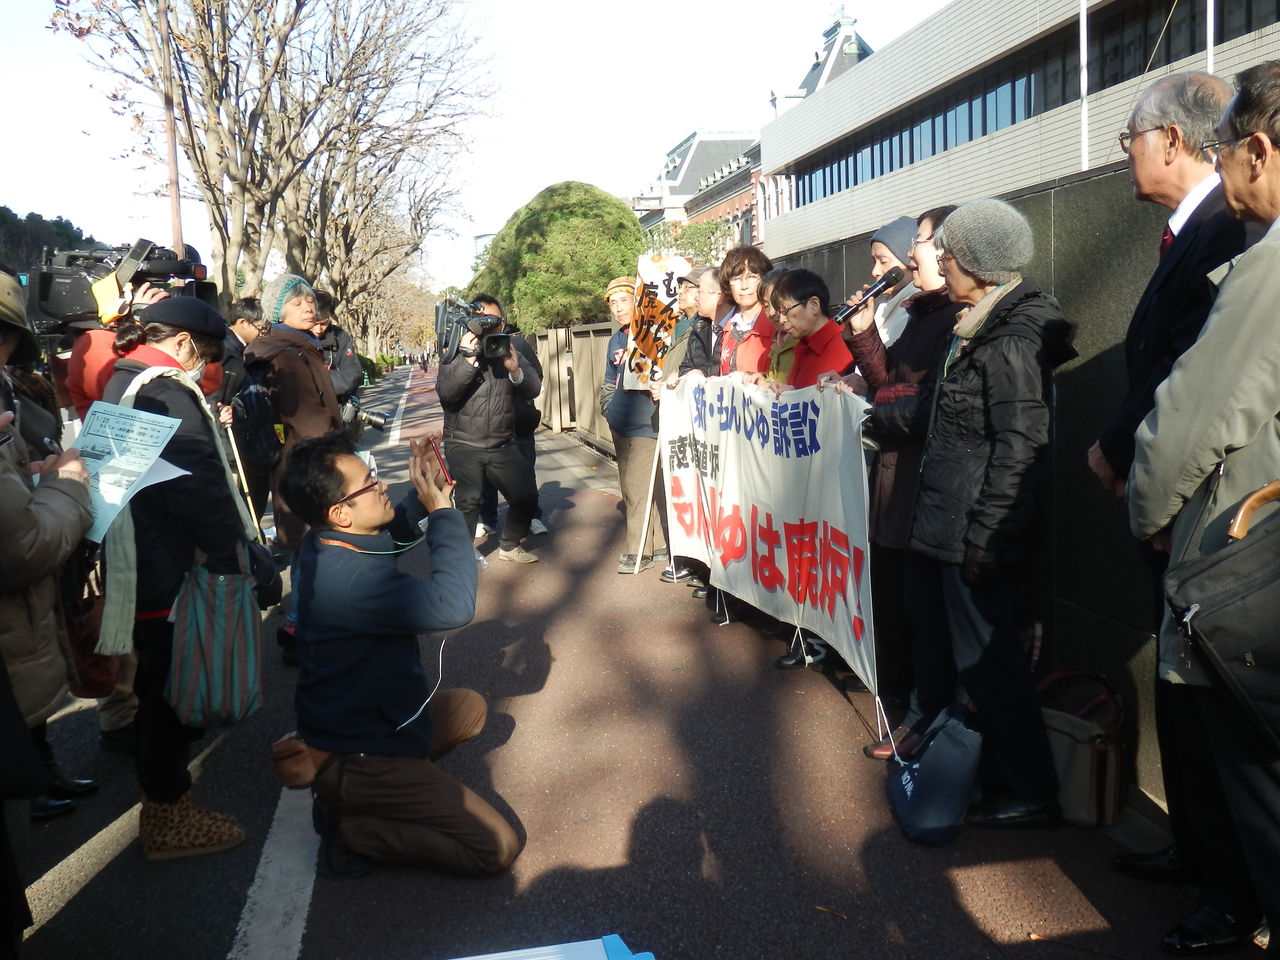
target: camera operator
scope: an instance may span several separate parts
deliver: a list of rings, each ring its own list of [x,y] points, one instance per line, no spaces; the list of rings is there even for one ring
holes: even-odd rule
[[[491,481],[510,506],[500,540],[499,559],[529,564],[539,559],[519,545],[530,532],[530,523],[537,509],[537,491],[532,465],[521,451],[515,436],[516,406],[520,400],[533,400],[541,390],[541,376],[508,339],[506,355],[495,358],[484,357],[481,340],[469,329],[462,333],[457,355],[440,366],[436,388],[443,409],[445,448],[456,485],[455,497],[471,531],[475,529],[480,510],[484,480]],[[500,303],[487,295],[477,299],[478,317],[498,318],[488,337],[506,328]]]
[[[315,827],[322,837],[317,866],[324,877],[351,878],[364,874],[372,861],[424,864],[461,875],[481,875],[505,870],[521,850],[512,826],[485,801],[438,769],[433,761],[482,730],[488,710],[482,696],[470,690],[431,690],[422,664],[417,634],[461,627],[474,617],[477,575],[468,528],[450,501],[450,490],[423,441],[414,441],[408,470],[414,489],[394,510],[386,490],[344,435],[336,433],[302,442],[293,450],[282,483],[282,494],[310,530],[303,539],[298,566],[300,676],[296,696],[298,732],[319,768],[313,784]],[[422,579],[397,568],[398,543],[413,542],[424,522],[432,572]]]
[[[533,398],[518,397],[515,401],[515,442],[528,462],[531,476],[536,490],[536,449],[534,436],[542,419]],[[497,527],[498,505],[498,490],[486,480],[483,486],[482,501],[478,525],[476,529],[477,537],[495,532]],[[524,336],[516,331],[511,331],[511,344],[532,367],[541,380],[543,376],[543,370],[534,348]],[[530,523],[530,532],[533,536],[550,532],[542,518],[542,508],[538,503]],[[492,305],[501,316],[502,306],[496,299],[482,294],[474,301],[483,306]],[[503,331],[507,330],[504,319]]]
[[[316,322],[311,331],[318,341],[332,380],[334,391],[340,405],[344,404],[355,394],[363,379],[363,372],[352,338],[345,330],[333,322],[336,301],[332,295],[324,291],[315,290],[315,308]]]

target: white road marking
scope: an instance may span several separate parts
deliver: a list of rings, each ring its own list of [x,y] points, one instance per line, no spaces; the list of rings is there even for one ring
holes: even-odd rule
[[[26,892],[34,923],[24,934],[24,939],[31,937],[46,923],[52,919],[102,870],[138,837],[138,814],[141,804],[136,804],[29,886]],[[193,782],[199,777],[204,759],[224,740],[225,733],[219,736],[189,764]]]
[[[399,448],[404,413],[413,377],[413,367],[411,366],[408,371],[408,375],[394,418],[394,423],[391,433],[388,438],[388,447]]]
[[[310,814],[311,796],[309,791],[284,789],[281,795],[271,827],[263,847],[256,875],[248,894],[228,960],[290,960],[299,956],[313,887],[318,839],[312,827]]]

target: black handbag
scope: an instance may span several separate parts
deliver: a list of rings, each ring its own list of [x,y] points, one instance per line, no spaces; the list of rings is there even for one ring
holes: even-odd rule
[[[1251,516],[1259,506],[1280,498],[1280,480],[1274,480],[1243,501],[1228,530],[1229,544],[1217,552],[1176,565],[1164,578],[1166,600],[1181,631],[1190,641],[1208,667],[1234,697],[1252,722],[1276,750],[1280,751],[1280,597],[1280,512],[1270,515],[1249,534]]]

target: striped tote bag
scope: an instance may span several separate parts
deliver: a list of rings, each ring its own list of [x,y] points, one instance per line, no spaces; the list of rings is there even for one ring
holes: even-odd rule
[[[255,592],[255,579],[250,573],[220,574],[210,572],[198,556],[198,563],[188,571],[176,597],[170,616],[174,624],[173,655],[166,688],[166,698],[183,724],[201,728],[230,725],[255,713],[262,705],[263,647],[262,620]],[[239,549],[241,570],[249,569],[243,544]]]

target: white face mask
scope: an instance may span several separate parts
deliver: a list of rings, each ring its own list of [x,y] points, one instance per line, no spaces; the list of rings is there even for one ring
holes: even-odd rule
[[[198,383],[202,380],[206,367],[206,362],[201,361],[194,369],[187,371],[192,380]]]

